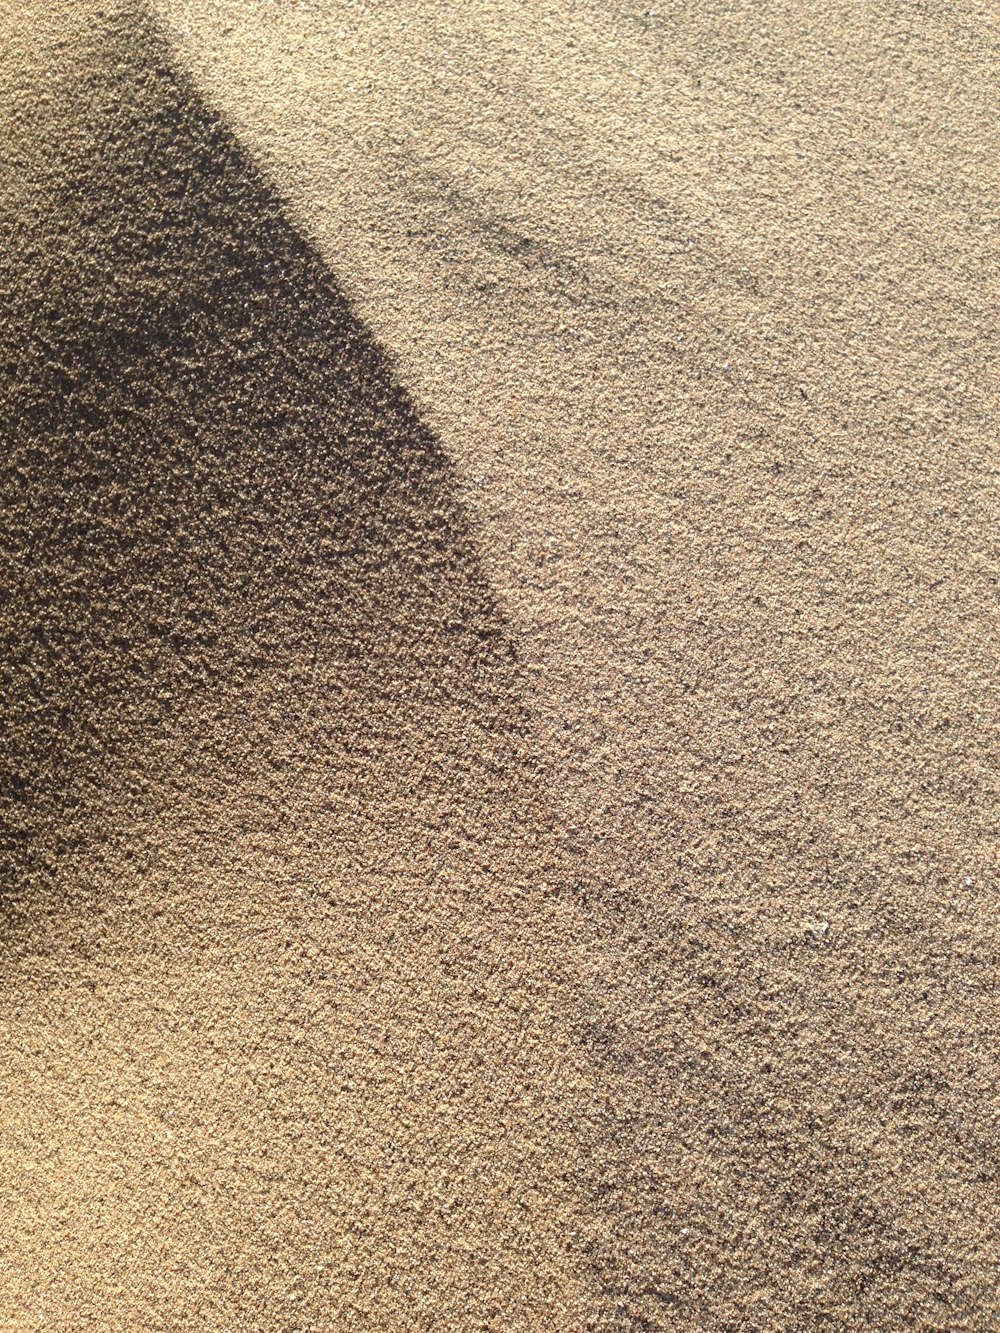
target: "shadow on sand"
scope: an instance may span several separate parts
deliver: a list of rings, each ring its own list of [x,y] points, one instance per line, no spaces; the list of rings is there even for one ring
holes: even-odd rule
[[[219,880],[262,898],[287,874],[321,898],[332,882],[329,850],[354,842],[356,898],[319,925],[323,957],[339,948],[365,985],[387,988],[370,1022],[399,1032],[369,1090],[380,1110],[398,1079],[399,1106],[420,1112],[408,1151],[433,1163],[392,1195],[407,1159],[384,1165],[367,1123],[357,1132],[371,1158],[352,1170],[386,1201],[372,1213],[422,1246],[423,1282],[456,1298],[509,1277],[511,1309],[561,1309],[562,1279],[539,1277],[542,1250],[579,1271],[615,1262],[562,1230],[586,1187],[578,1163],[591,1110],[572,1071],[571,1004],[560,976],[566,943],[550,910],[560,857],[540,765],[525,740],[522,679],[510,633],[488,589],[447,460],[323,262],[298,233],[231,133],[175,70],[159,33],[131,17],[104,30],[31,112],[24,140],[0,149],[0,384],[5,452],[0,464],[4,593],[0,690],[6,737],[0,762],[3,948],[10,955],[46,915],[87,918],[127,875],[139,885],[128,929],[169,916],[168,896],[182,879],[197,896],[220,845],[262,839]],[[443,1163],[480,1155],[497,1181],[470,1202],[472,1236],[498,1237],[492,1259],[476,1244],[449,1256],[432,1224],[398,1221],[398,1197],[417,1201],[441,1173]],[[169,810],[147,884],[127,831],[156,821]],[[319,1079],[321,1112],[300,1129],[304,1158],[328,1132],[330,1087]],[[333,1019],[317,1037],[317,1069],[340,1068],[340,1037]],[[262,1143],[281,1130],[254,1093],[241,1111]],[[466,1099],[445,1115],[438,1104],[459,1077]],[[250,998],[282,981],[263,962]],[[368,1061],[371,1037],[362,1005],[357,1047]],[[257,1186],[256,1146],[247,1156],[246,1200]],[[342,1115],[368,1113],[360,1093],[345,1100]],[[252,1246],[235,1285],[264,1262]],[[425,1051],[411,1075],[394,1052]],[[287,966],[289,991],[317,984]],[[311,838],[315,873],[295,870]],[[244,1196],[227,1184],[222,1196],[237,1213]],[[286,1059],[285,1030],[274,1029],[274,1052]],[[372,1240],[371,1262],[380,1274],[388,1261]],[[94,1253],[118,1245],[112,1225]],[[232,969],[248,963],[237,938]],[[390,1115],[383,1139],[402,1131]]]
[[[463,697],[488,731],[517,729],[518,689],[512,647],[481,573],[443,454],[325,266],[294,229],[232,135],[170,66],[165,44],[149,25],[121,26],[50,103],[36,108],[38,140],[48,146],[43,166],[12,154],[6,164],[0,280],[4,296],[0,399],[7,408],[2,484],[5,601],[0,689],[8,734],[4,750],[5,846],[21,884],[43,845],[55,851],[79,834],[80,820],[111,797],[135,795],[166,748],[267,768],[268,737],[241,728],[260,682],[283,680],[285,696],[304,713],[321,697],[304,744],[374,756],[380,733],[420,708]],[[432,728],[423,745],[440,748]]]

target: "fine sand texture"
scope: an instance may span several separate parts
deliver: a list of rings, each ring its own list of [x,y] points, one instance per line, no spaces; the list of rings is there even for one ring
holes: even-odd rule
[[[1000,20],[987,4],[712,3],[257,0],[0,0],[0,707],[0,1329],[603,1330],[991,1329],[1000,1327],[1000,463],[1000,154]]]

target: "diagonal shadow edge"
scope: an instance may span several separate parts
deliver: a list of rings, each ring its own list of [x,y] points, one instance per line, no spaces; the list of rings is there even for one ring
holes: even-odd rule
[[[321,257],[287,218],[282,202],[224,121],[176,68],[155,20],[128,9],[112,22],[38,119],[47,160],[9,161],[0,213],[0,282],[9,314],[0,326],[0,400],[9,447],[0,467],[4,612],[0,693],[7,736],[0,775],[0,910],[7,935],[65,880],[59,869],[74,852],[114,833],[123,816],[185,786],[186,771],[219,789],[238,773],[246,798],[237,815],[250,825],[262,819],[262,790],[283,790],[302,756],[287,753],[269,712],[295,710],[299,741],[341,783],[347,775],[370,800],[387,804],[421,784],[424,811],[442,794],[445,812],[512,856],[503,874],[515,878],[513,841],[533,841],[532,865],[560,857],[525,744],[524,688],[512,634],[483,571],[450,462]],[[589,1262],[605,1290],[616,1290],[617,1242],[594,1242]],[[465,775],[459,810],[441,755]],[[574,1186],[601,1199],[607,1187],[579,1179]],[[493,828],[503,805],[507,845]]]
[[[343,746],[377,728],[395,691],[412,704],[471,695],[486,729],[517,730],[520,692],[512,638],[482,571],[448,460],[324,263],[286,218],[280,201],[223,122],[171,66],[168,47],[151,20],[122,19],[48,117],[50,151],[43,216],[15,207],[25,191],[10,170],[0,280],[8,302],[0,362],[9,446],[3,465],[5,619],[2,694],[6,718],[4,854],[14,857],[15,879],[30,878],[32,852],[71,828],[114,782],[142,781],[134,767],[112,777],[122,758],[196,736],[210,748],[222,744],[217,718],[267,673],[292,672],[301,691],[333,691]]]

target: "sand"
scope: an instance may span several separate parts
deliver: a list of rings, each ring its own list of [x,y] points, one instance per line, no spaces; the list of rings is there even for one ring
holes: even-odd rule
[[[0,1121],[0,1325],[15,1328],[550,1329],[989,1328],[998,1325],[998,536],[998,20],[988,8],[577,4],[284,4],[165,0],[146,6],[81,2],[0,9],[4,593]]]

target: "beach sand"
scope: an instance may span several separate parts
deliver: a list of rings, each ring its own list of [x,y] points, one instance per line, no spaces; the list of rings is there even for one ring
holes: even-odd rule
[[[82,3],[0,7],[0,249],[4,574],[0,1077],[0,1326],[13,1328],[984,1329],[1000,1324],[998,1209],[998,397],[996,374],[1000,171],[994,150],[1000,26],[988,7],[560,4]]]

